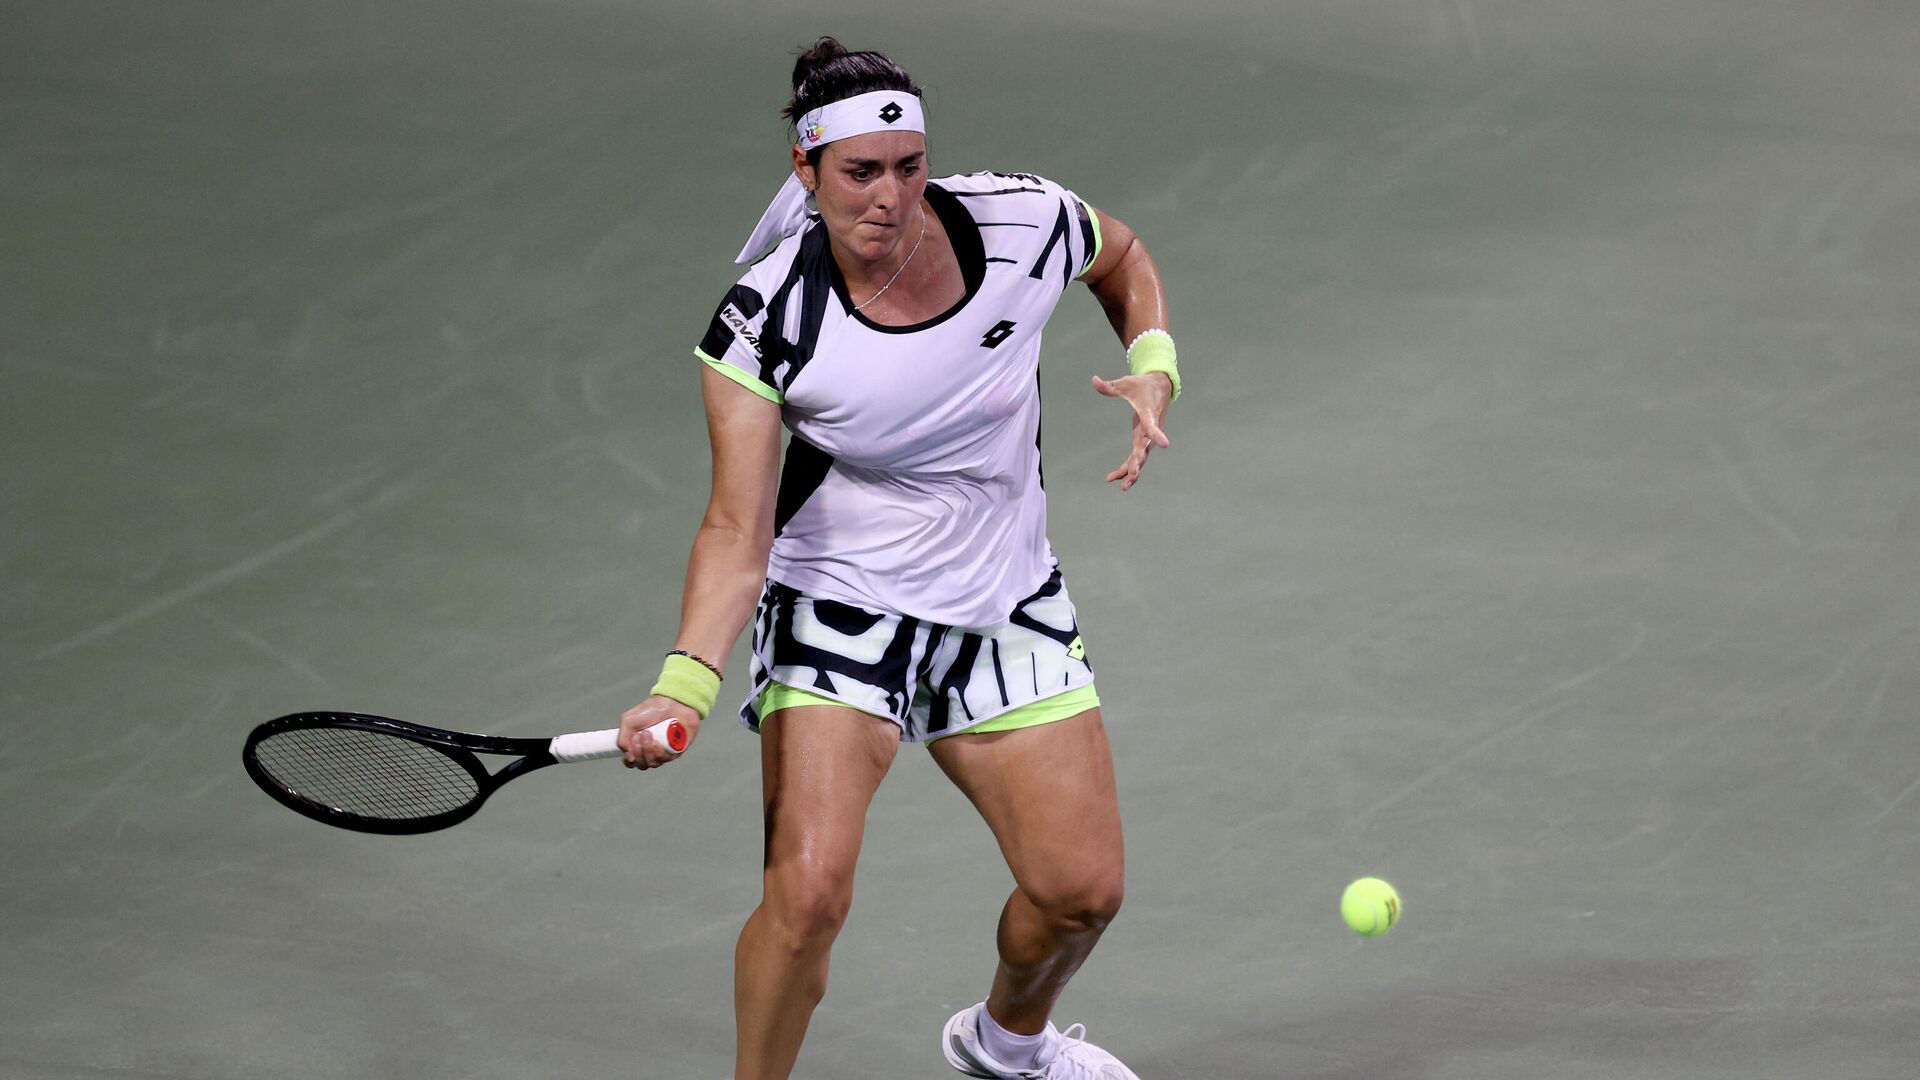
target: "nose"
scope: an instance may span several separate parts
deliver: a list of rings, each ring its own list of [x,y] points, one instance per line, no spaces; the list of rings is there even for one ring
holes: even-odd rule
[[[874,205],[876,209],[890,212],[900,204],[905,182],[897,175],[889,172],[882,182],[876,185],[874,191]]]

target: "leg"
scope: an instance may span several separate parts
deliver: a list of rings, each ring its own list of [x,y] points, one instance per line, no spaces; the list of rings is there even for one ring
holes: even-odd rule
[[[1097,708],[1065,720],[1037,727],[980,735],[959,734],[933,743],[930,749],[937,762],[981,813],[996,836],[1017,884],[1005,906],[998,927],[999,964],[987,1003],[991,1017],[1009,1031],[1030,1035],[1044,1030],[1055,1001],[1118,910],[1123,894],[1123,846],[1110,751]]]
[[[847,708],[813,706],[778,711],[762,724],[763,796],[766,825],[763,899],[742,930],[736,954],[735,1002],[737,1027],[736,1080],[781,1080],[790,1074],[814,1009],[825,993],[830,948],[851,906],[853,876],[869,802],[897,752],[900,731],[891,721]]]

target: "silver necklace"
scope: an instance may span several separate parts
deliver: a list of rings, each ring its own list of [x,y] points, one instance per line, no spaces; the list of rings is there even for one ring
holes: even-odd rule
[[[878,299],[899,277],[919,249],[924,240],[926,229],[925,213],[923,208],[921,214],[921,227],[919,235],[914,246],[889,281],[884,285],[866,301],[853,307],[853,311],[858,312]]]

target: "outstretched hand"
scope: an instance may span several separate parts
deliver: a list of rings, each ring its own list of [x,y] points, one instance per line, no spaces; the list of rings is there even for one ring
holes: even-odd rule
[[[1165,448],[1171,445],[1161,426],[1172,399],[1172,383],[1166,375],[1157,371],[1142,375],[1131,375],[1108,381],[1096,375],[1092,379],[1093,387],[1102,395],[1121,398],[1127,401],[1133,412],[1131,450],[1122,466],[1107,475],[1106,482],[1120,480],[1123,492],[1136,483],[1153,447]]]

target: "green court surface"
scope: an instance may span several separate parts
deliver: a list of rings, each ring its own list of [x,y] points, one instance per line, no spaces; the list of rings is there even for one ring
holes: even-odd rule
[[[637,0],[12,1],[0,22],[0,1076],[22,1080],[509,1080],[731,1076],[733,938],[758,897],[760,805],[756,739],[730,720],[747,668],[736,650],[721,707],[688,757],[657,773],[583,764],[516,782],[459,829],[408,839],[338,833],[283,811],[246,780],[238,749],[252,724],[295,709],[350,708],[510,736],[606,727],[644,695],[671,638],[709,466],[692,350],[736,271],[729,260],[781,178],[790,58],[817,33],[888,51],[926,84],[934,171],[1022,170],[1058,179],[1139,232],[1167,277],[1187,389],[1137,489],[1100,482],[1126,453],[1126,413],[1087,385],[1125,365],[1097,304],[1076,288],[1050,324],[1043,372],[1051,537],[1071,582],[1116,750],[1129,841],[1127,906],[1060,1007],[1148,1080],[1911,1080],[1920,1044],[1920,454],[1920,10],[1905,2],[1444,0],[665,5]],[[903,753],[874,807],[853,911],[796,1077],[951,1077],[936,1044],[946,1016],[985,995],[1006,870],[968,805],[920,752]],[[1365,874],[1399,886],[1407,917],[1373,941],[1343,927],[1340,889]]]

